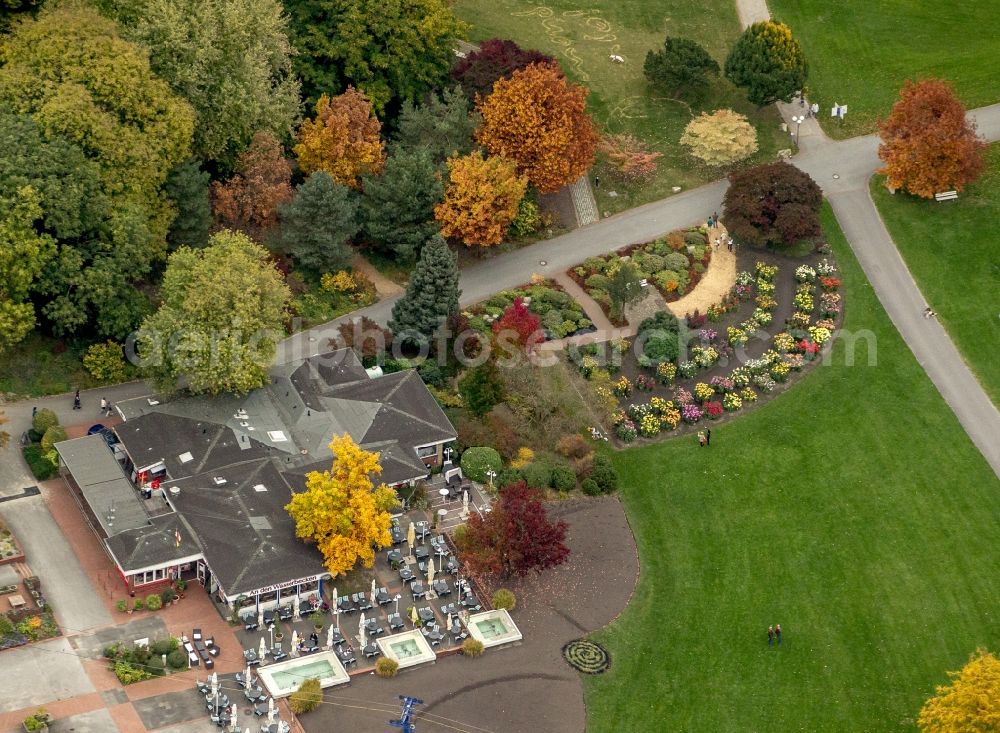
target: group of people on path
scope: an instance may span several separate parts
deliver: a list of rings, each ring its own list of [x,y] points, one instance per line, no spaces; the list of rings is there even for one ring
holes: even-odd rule
[[[100,408],[102,416],[107,417],[111,415],[113,411],[113,407],[109,401],[106,398],[102,397],[100,401]],[[82,403],[79,388],[75,392],[73,400],[73,410],[82,410]],[[37,407],[33,407],[32,415],[33,419],[37,412]]]

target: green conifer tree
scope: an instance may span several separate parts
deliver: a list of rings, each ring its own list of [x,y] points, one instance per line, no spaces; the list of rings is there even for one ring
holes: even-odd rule
[[[405,293],[393,307],[392,316],[389,325],[393,332],[406,340],[412,341],[420,337],[430,338],[435,331],[448,317],[457,313],[459,309],[459,298],[457,258],[440,235],[433,235],[424,246]]]

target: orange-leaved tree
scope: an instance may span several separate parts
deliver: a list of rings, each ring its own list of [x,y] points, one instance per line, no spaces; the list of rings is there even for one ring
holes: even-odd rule
[[[586,109],[587,90],[582,86],[569,84],[559,67],[551,64],[532,64],[514,72],[511,77],[498,79],[491,94],[478,105],[484,121],[476,137],[491,153],[505,156],[516,163],[520,172],[542,193],[554,192],[580,178],[593,163],[599,139]]]
[[[491,246],[502,242],[509,226],[516,217],[527,187],[527,178],[519,175],[513,162],[501,156],[494,156],[484,159],[481,152],[477,151],[465,156],[448,160],[449,180],[442,202],[435,206],[434,213],[444,236],[460,239],[467,245]]]
[[[936,694],[925,702],[918,717],[918,725],[923,733],[980,733],[1000,730],[1000,660],[984,649],[978,649],[967,664],[958,672],[950,672],[953,681],[948,685],[938,686]]]
[[[397,504],[396,492],[382,484],[376,489],[371,478],[380,475],[379,453],[362,450],[347,433],[334,437],[330,445],[334,458],[330,471],[308,473],[306,491],[294,493],[291,502],[285,508],[296,523],[296,537],[317,545],[324,558],[327,569],[334,577],[351,570],[359,559],[367,567],[373,567],[376,547],[380,549],[391,544],[389,510]]]
[[[889,188],[902,188],[915,195],[931,199],[935,193],[952,189],[960,191],[983,172],[985,143],[977,137],[974,124],[966,120],[966,111],[949,84],[939,79],[926,79],[916,82],[906,81],[888,118],[880,123],[879,130],[883,142],[879,148],[879,155],[885,165],[879,172],[885,174]]]
[[[214,213],[222,225],[235,229],[249,231],[269,226],[275,222],[279,206],[290,201],[295,196],[291,183],[291,167],[285,157],[281,143],[269,131],[259,131],[254,136],[249,148],[239,157],[236,174],[225,183],[213,182],[211,192]]]
[[[364,93],[349,85],[345,93],[332,97],[322,95],[316,105],[316,117],[303,122],[299,131],[298,142],[293,148],[303,172],[310,173],[317,170],[328,171],[338,183],[358,188],[362,174],[378,174],[382,169],[385,159],[382,141],[380,137],[381,124],[374,114],[370,102]]]

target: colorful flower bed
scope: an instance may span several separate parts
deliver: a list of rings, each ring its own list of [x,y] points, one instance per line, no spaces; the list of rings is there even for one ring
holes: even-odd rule
[[[640,276],[656,287],[668,302],[677,300],[694,287],[707,267],[712,255],[705,228],[694,228],[684,231],[676,231],[655,241],[626,247],[604,257],[589,257],[580,265],[567,272],[609,315],[611,310],[611,300],[607,289],[610,277],[627,261],[634,265]]]
[[[822,348],[833,336],[843,303],[835,265],[825,258],[815,266],[803,265],[796,268],[791,313],[784,326],[773,336],[760,356],[747,359],[740,351],[752,340],[759,341],[770,326],[773,332],[778,267],[761,262],[756,263],[753,272],[740,271],[731,297],[738,304],[752,301],[753,309],[748,318],[725,329],[724,336],[715,328],[688,329],[689,346],[685,357],[675,362],[645,363],[641,355],[636,362],[649,371],[632,378],[622,374],[610,382],[611,390],[622,406],[615,413],[612,421],[616,438],[625,443],[677,429],[681,424],[693,425],[705,420],[714,420],[752,405],[818,356]],[[599,358],[600,345],[583,348],[587,355],[577,361],[585,377],[604,376],[619,369],[614,358]],[[718,366],[722,358],[736,364],[729,372],[698,379],[699,375]],[[674,387],[672,399],[654,394],[648,401],[642,400],[642,392],[657,387]],[[691,380],[685,385],[676,384],[676,380]]]
[[[514,289],[502,291],[462,312],[468,319],[471,328],[488,337],[491,332],[491,325],[517,298],[521,298],[530,311],[541,318],[541,325],[547,339],[560,339],[592,328],[593,324],[586,316],[581,306],[554,282],[550,280],[541,281]]]

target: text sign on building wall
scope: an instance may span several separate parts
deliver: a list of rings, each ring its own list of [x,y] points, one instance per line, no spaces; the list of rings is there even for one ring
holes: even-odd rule
[[[317,580],[319,576],[308,576],[303,578],[288,581],[259,589],[256,593],[262,595],[293,586],[313,582]]]

